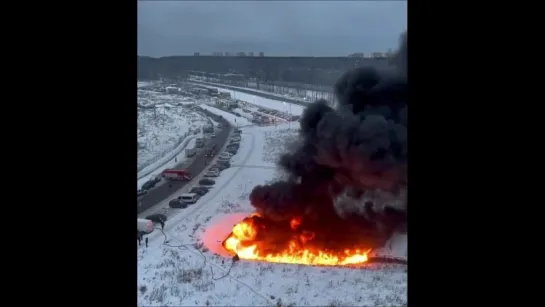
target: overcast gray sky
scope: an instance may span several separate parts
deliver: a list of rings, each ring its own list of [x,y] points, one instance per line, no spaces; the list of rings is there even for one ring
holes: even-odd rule
[[[407,1],[216,1],[138,1],[138,54],[156,57],[178,55],[192,55],[195,51],[205,55],[217,51],[225,52],[252,51],[256,52],[263,51],[266,55],[287,56],[344,56],[356,52],[387,51],[389,47],[396,50],[399,36],[407,27]]]

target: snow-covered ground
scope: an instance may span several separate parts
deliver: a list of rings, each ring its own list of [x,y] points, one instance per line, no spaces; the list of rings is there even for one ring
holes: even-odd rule
[[[187,102],[188,99],[178,95],[168,95],[152,91],[142,90],[138,90],[138,130],[137,134],[138,140],[138,163],[139,177],[149,174],[149,169],[160,166],[171,160],[183,150],[189,136],[195,136],[191,132],[199,129],[203,126],[209,123],[209,119],[200,113],[194,112],[181,105],[183,102]]]
[[[364,269],[332,268],[240,261],[231,266],[231,259],[222,256],[221,242],[229,233],[232,226],[253,211],[248,198],[253,186],[266,183],[279,176],[275,163],[284,143],[294,138],[298,128],[294,125],[284,125],[262,127],[250,126],[242,128],[241,148],[231,161],[232,167],[223,171],[212,189],[195,204],[185,209],[171,209],[164,231],[166,239],[159,229],[148,235],[149,247],[139,246],[137,251],[138,263],[138,306],[407,306],[407,273],[405,267],[390,265],[376,265]],[[403,252],[407,239],[400,238],[393,244]]]
[[[289,103],[279,100],[275,100],[262,97],[228,89],[208,85],[198,84],[201,86],[209,88],[215,88],[222,92],[229,92],[232,98],[246,102],[261,107],[280,111],[285,112],[292,115],[301,115],[304,109],[304,106]]]

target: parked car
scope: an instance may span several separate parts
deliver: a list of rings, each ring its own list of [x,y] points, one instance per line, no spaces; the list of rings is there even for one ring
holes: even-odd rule
[[[218,163],[223,163],[228,162],[230,161],[230,157],[219,157],[217,160]]]
[[[148,216],[147,215],[146,219],[150,220],[154,223],[159,223],[157,224],[165,223],[167,219],[167,216],[163,214],[153,214]]]
[[[154,187],[161,181],[161,177],[157,176],[153,177],[143,184],[142,187],[143,190],[148,190]]]
[[[197,201],[200,197],[200,195],[196,193],[185,193],[180,196],[181,201],[187,204],[193,204],[197,202]]]
[[[222,171],[230,167],[231,166],[230,163],[217,163],[213,165],[213,167],[219,169],[221,171]]]
[[[182,209],[187,208],[188,205],[179,198],[178,198],[171,200],[169,203],[169,207],[172,208],[180,208]]]
[[[137,190],[137,197],[143,196],[143,195],[147,194],[148,191],[144,189],[139,189],[141,190]]]
[[[211,169],[207,171],[204,175],[204,177],[218,177],[220,173],[218,169],[214,170]]]
[[[233,149],[235,151],[238,151],[239,147],[240,147],[238,143],[237,145],[236,143],[234,144],[229,144],[226,148],[226,152],[232,153]]]
[[[231,158],[233,154],[230,153],[225,151],[226,152],[222,152],[219,156],[219,158]]]
[[[238,147],[230,147],[232,148],[227,148],[226,151],[227,152],[233,155],[235,155],[237,153],[238,149]]]
[[[213,187],[215,183],[215,181],[210,179],[202,179],[197,183],[201,186],[208,187]]]
[[[205,194],[209,192],[209,189],[205,187],[193,187],[190,191],[190,193],[194,193],[200,195],[200,196],[204,196]]]
[[[218,159],[217,162],[217,164],[223,165],[227,165],[230,166],[231,164],[230,165],[230,160],[228,159]]]

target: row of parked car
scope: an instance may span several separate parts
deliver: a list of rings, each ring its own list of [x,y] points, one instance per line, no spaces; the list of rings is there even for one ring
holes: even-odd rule
[[[143,195],[147,194],[147,191],[154,187],[162,180],[160,176],[156,176],[149,179],[149,180],[142,185],[141,189],[137,190],[137,197],[143,196]]]
[[[169,208],[178,208],[182,209],[186,208],[190,205],[196,203],[198,199],[207,194],[210,190],[215,185],[215,181],[208,177],[218,177],[222,171],[230,167],[230,163],[231,157],[237,153],[240,146],[241,136],[241,129],[235,129],[234,134],[230,139],[225,151],[220,153],[216,162],[203,176],[208,178],[201,179],[198,183],[198,186],[192,187],[189,192],[179,196],[169,202]]]

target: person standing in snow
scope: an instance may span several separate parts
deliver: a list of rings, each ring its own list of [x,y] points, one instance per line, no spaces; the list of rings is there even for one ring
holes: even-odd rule
[[[175,164],[177,161],[177,157],[175,157]]]
[[[146,236],[145,241],[146,249],[148,246],[148,236],[147,238]]]
[[[160,220],[162,221],[160,221],[161,229],[164,230],[164,223],[165,225],[164,221]]]
[[[137,230],[137,238],[139,247],[141,245],[141,241],[142,237],[141,233]]]

